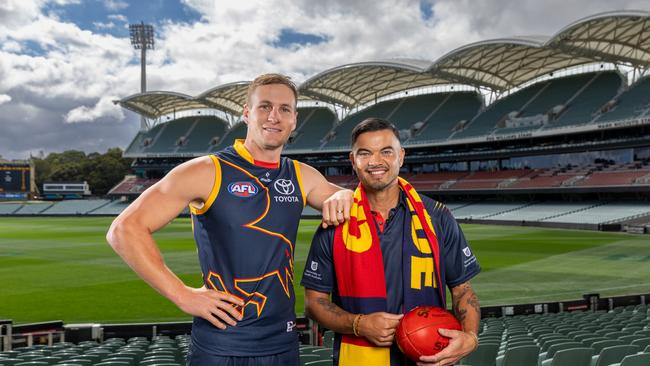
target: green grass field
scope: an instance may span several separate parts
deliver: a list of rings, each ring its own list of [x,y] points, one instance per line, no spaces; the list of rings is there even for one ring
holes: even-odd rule
[[[13,319],[16,324],[59,319],[67,323],[90,322],[108,323],[125,322],[157,322],[190,319],[140,280],[112,251],[103,238],[111,218],[0,218],[0,318]],[[605,296],[650,292],[650,240],[649,236],[581,231],[478,225],[464,225],[463,229],[484,270],[473,282],[482,305],[494,305],[580,298],[583,293],[598,292]],[[199,286],[201,282],[196,251],[192,238],[189,219],[178,219],[155,236],[169,266],[189,285]],[[301,224],[296,252],[296,286],[300,280],[312,234],[319,222],[305,219]],[[302,289],[298,285],[296,311],[302,314],[303,304]]]

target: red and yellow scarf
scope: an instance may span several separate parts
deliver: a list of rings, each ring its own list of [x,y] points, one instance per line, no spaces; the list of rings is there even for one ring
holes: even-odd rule
[[[338,292],[342,309],[355,314],[366,314],[387,310],[386,289],[383,260],[377,230],[363,186],[360,183],[354,193],[354,200],[349,221],[337,227],[334,237],[333,253]],[[404,313],[417,306],[430,304],[438,298],[440,304],[445,305],[445,289],[441,285],[440,250],[435,232],[429,215],[418,193],[406,180],[398,177],[398,184],[405,195],[409,210],[404,223],[402,243],[394,243],[403,246],[402,252],[404,300]],[[390,365],[390,348],[376,346],[364,338],[351,335],[342,335],[339,345],[339,365],[345,366],[374,365]]]

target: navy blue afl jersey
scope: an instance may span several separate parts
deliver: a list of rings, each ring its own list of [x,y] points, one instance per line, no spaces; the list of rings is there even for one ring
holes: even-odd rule
[[[300,217],[306,201],[302,187],[299,162],[283,157],[277,166],[261,165],[254,160],[239,139],[235,145],[211,156],[215,166],[216,176],[213,189],[204,206],[200,209],[191,208],[194,235],[205,286],[241,298],[246,305],[237,308],[243,313],[243,319],[233,326],[220,330],[201,317],[194,317],[192,332],[193,352],[203,352],[214,355],[239,356],[261,356],[285,352],[297,346],[297,334],[294,330],[295,322],[295,298],[293,286],[293,264],[294,248]]]

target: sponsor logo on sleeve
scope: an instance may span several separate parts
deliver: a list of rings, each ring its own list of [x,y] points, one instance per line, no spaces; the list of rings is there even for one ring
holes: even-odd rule
[[[295,325],[295,321],[288,321],[287,323],[287,327],[286,332],[292,332],[294,330],[296,323]]]
[[[469,247],[465,247],[464,249],[463,247],[463,253],[466,255],[464,256],[470,257],[472,253],[471,252],[470,248]]]
[[[318,281],[322,281],[322,274],[318,272],[318,266],[319,268],[318,262],[314,261],[311,261],[310,266],[306,268],[304,273],[304,277],[308,277]]]
[[[468,267],[477,261],[475,256],[472,253],[470,248],[468,247],[466,247],[462,249],[462,251],[466,258],[464,260],[464,267],[466,268]]]

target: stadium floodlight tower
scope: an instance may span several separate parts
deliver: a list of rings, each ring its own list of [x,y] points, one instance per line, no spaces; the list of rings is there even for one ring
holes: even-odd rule
[[[130,39],[131,43],[136,50],[141,50],[141,93],[146,92],[146,49],[154,49],[154,30],[152,25],[142,23],[138,24],[129,24]],[[145,117],[141,116],[141,131],[148,127]]]

